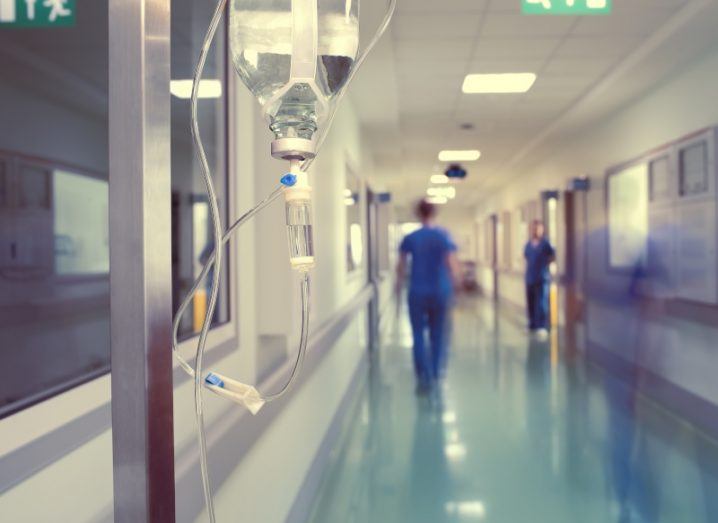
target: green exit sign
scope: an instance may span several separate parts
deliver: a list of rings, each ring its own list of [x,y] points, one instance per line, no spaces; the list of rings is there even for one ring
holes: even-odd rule
[[[75,25],[76,17],[76,0],[0,0],[0,28],[10,27],[25,28],[56,27],[66,27]]]
[[[525,14],[574,15],[601,15],[610,14],[612,9],[612,0],[522,0],[522,12]]]

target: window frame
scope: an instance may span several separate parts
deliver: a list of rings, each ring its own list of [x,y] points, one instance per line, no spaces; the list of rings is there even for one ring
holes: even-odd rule
[[[111,366],[71,381],[67,386],[57,387],[51,395],[45,395],[17,409],[13,408],[0,419],[0,436],[13,435],[4,445],[0,445],[0,459],[25,446],[46,437],[59,428],[69,424],[99,405],[110,405],[111,398],[110,383]],[[225,74],[223,84],[226,94],[225,120],[223,126],[225,130],[225,167],[226,173],[227,215],[231,221],[236,214],[239,197],[239,184],[236,176],[238,155],[237,148],[231,146],[237,138],[237,130],[235,124],[236,95],[239,85],[232,74],[231,59],[229,50],[228,17],[224,16],[223,22],[225,29],[223,41],[225,46],[223,65]],[[211,328],[208,334],[206,354],[211,360],[212,354],[231,348],[239,348],[239,335],[238,286],[232,283],[238,281],[238,258],[235,250],[227,246],[229,253],[226,276],[228,310],[227,321]],[[54,165],[97,178],[99,173],[86,168],[8,152],[0,149],[0,158],[8,164],[16,156],[24,156],[33,163],[45,161],[48,166]],[[179,342],[179,350],[186,355],[191,354],[200,334],[194,334]],[[43,429],[16,434],[18,420],[28,426],[39,427]],[[79,275],[60,276],[56,281],[66,283],[77,281]],[[109,278],[113,270],[110,266],[110,273],[101,275],[79,276],[82,281],[97,278]],[[175,377],[181,366],[173,356],[172,366]],[[171,140],[171,121],[166,128],[168,148]],[[47,423],[47,412],[53,412],[53,423]],[[172,97],[168,84],[166,95],[168,105]]]

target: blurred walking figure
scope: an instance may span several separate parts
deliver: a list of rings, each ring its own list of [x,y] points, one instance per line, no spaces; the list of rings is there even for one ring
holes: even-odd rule
[[[555,259],[555,249],[545,237],[545,228],[543,222],[534,219],[530,226],[530,238],[525,247],[524,254],[526,261],[526,272],[525,277],[527,310],[529,322],[529,329],[542,335],[546,335],[549,325],[549,291],[550,277],[549,266]]]
[[[398,298],[405,278],[409,256],[411,260],[411,271],[409,281],[408,301],[410,318],[413,336],[413,355],[419,393],[430,389],[439,378],[446,356],[446,348],[448,313],[452,301],[454,285],[457,285],[460,272],[456,252],[457,248],[447,231],[435,226],[436,206],[423,199],[417,206],[416,213],[422,223],[422,227],[404,238],[400,247],[400,258],[397,268],[397,277],[396,288]],[[428,347],[424,338],[428,329],[429,341]]]

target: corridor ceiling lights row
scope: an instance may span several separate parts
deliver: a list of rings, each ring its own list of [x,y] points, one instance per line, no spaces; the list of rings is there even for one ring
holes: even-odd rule
[[[467,94],[493,94],[516,93],[525,93],[532,87],[536,80],[536,74],[532,73],[503,73],[501,74],[470,74],[465,77],[462,88],[462,91]]]
[[[449,177],[443,174],[433,174],[430,178],[430,182],[433,184],[445,184],[449,183]]]
[[[475,161],[479,159],[481,155],[480,150],[442,150],[438,156],[439,161],[446,162],[462,162]]]

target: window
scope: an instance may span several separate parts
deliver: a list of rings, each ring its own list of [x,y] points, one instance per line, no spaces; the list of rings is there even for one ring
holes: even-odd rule
[[[207,26],[214,11],[214,3],[191,0],[177,0],[172,2],[172,130],[172,258],[173,304],[175,312],[214,249],[208,201],[191,134],[189,92],[176,88],[191,82]],[[227,49],[224,29],[220,27],[215,38],[204,72],[203,80],[218,80],[223,88],[212,97],[200,99],[198,108],[201,134],[214,182],[224,226],[228,226],[228,203],[226,63]],[[205,315],[212,274],[210,271],[205,285],[200,287],[181,322],[179,334],[183,339],[199,332]],[[226,250],[220,297],[213,320],[215,326],[228,321],[229,315],[229,249]]]
[[[346,210],[346,220],[347,226],[346,235],[347,273],[352,273],[362,265],[364,254],[364,242],[362,228],[361,203],[362,187],[361,180],[347,167],[346,184],[344,191],[344,202]]]
[[[655,202],[667,200],[671,199],[670,167],[669,158],[667,155],[651,161],[649,165],[650,187],[650,201]]]
[[[108,172],[108,51],[107,2],[84,2],[77,11],[76,26],[59,29],[17,29],[0,31],[0,124],[4,128],[0,134],[0,359],[0,418],[107,372],[110,364],[107,186]]]
[[[648,228],[648,176],[646,164],[638,164],[613,173],[608,175],[608,198],[609,264],[611,268],[622,269],[632,269],[645,263],[646,255]]]
[[[109,273],[109,229],[108,218],[109,190],[107,180],[99,179],[89,175],[57,169],[53,173],[53,194],[55,254],[55,271],[57,275],[88,275]]]
[[[680,193],[681,196],[694,196],[709,192],[708,157],[708,152],[706,142],[702,142],[691,145],[681,150],[679,155]]]

